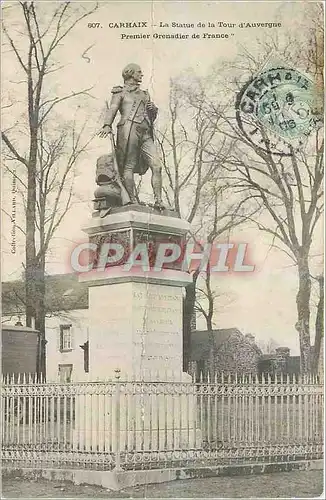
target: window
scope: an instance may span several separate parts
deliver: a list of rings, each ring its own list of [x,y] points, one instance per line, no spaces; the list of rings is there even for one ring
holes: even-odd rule
[[[60,351],[68,351],[72,350],[72,325],[60,325]]]
[[[60,383],[69,383],[71,382],[72,372],[73,365],[71,364],[59,364],[58,367],[58,371]]]

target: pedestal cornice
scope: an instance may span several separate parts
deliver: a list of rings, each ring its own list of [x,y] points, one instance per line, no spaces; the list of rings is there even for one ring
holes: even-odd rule
[[[110,214],[102,218],[99,217],[93,218],[83,227],[83,231],[89,235],[103,233],[114,230],[130,228],[141,229],[148,229],[170,234],[186,234],[190,229],[190,224],[186,221],[179,218],[151,213],[141,212],[130,210],[131,211]]]

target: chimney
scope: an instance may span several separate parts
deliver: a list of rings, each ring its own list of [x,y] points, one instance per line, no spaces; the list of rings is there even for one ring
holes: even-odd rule
[[[290,349],[287,347],[279,347],[275,349],[276,355],[276,371],[279,372],[286,372],[287,368],[288,360],[290,356]]]
[[[275,350],[277,357],[282,358],[283,358],[287,359],[290,355],[290,349],[287,347],[279,347],[275,349]]]
[[[15,326],[19,326],[23,327],[23,322],[22,324],[20,316],[18,316],[18,320],[15,324]]]

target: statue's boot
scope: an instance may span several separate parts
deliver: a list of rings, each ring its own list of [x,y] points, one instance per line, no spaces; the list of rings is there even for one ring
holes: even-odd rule
[[[135,198],[134,189],[135,189],[133,177],[132,179],[124,177],[123,179],[123,183],[126,189],[129,196],[130,201],[129,202],[124,204],[126,207],[126,205],[137,204],[138,202],[136,196]]]
[[[158,209],[158,210],[162,211],[166,208],[165,207],[161,199],[155,199],[154,204],[154,208]]]

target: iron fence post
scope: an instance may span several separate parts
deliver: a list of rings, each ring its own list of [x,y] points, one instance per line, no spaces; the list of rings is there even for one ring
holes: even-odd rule
[[[115,470],[120,472],[121,468],[121,462],[120,439],[120,394],[121,390],[120,375],[120,369],[116,369],[115,372],[116,383],[115,386],[116,390],[115,391],[115,434],[116,432],[115,441],[116,445],[115,454]]]

